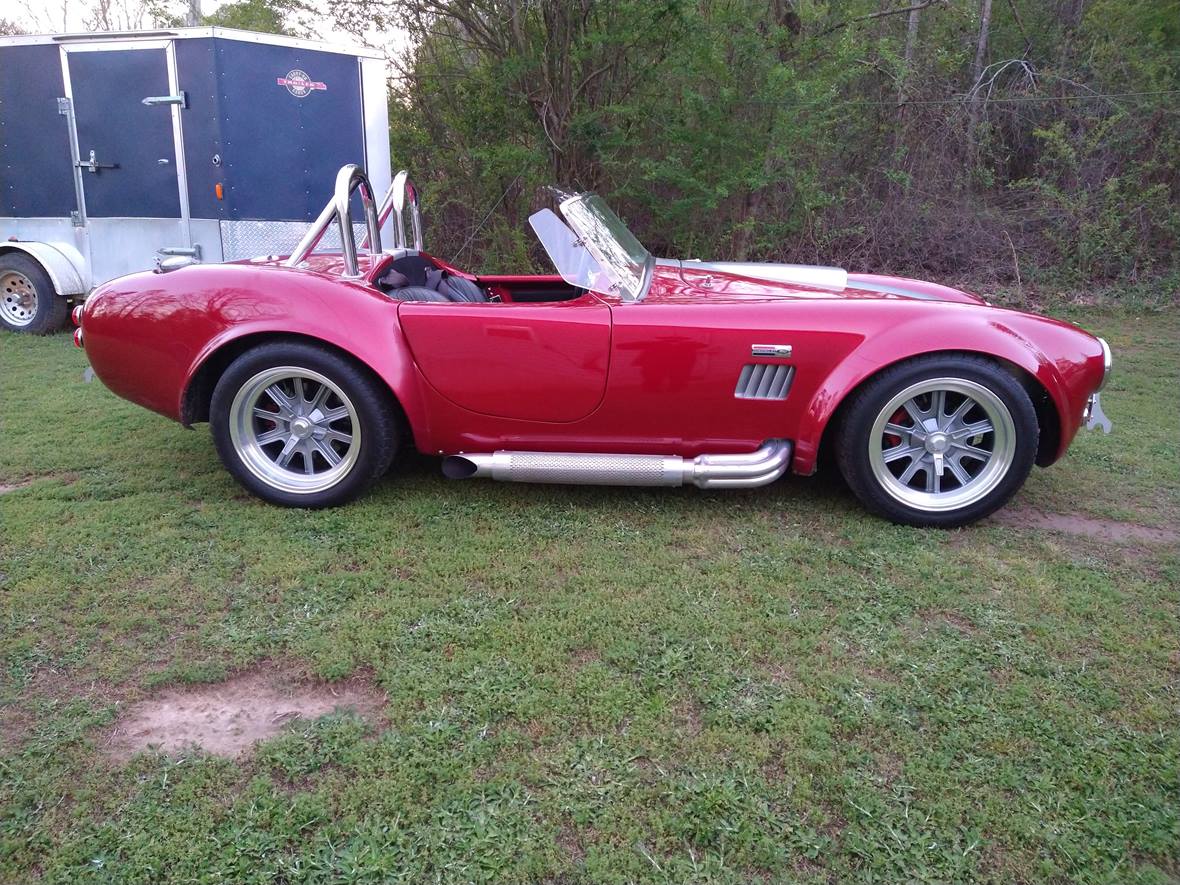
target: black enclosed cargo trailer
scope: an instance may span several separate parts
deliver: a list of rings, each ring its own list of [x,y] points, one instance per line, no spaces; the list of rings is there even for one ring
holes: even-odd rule
[[[150,268],[159,259],[177,255],[208,263],[290,252],[329,196],[337,169],[350,162],[366,168],[379,194],[389,185],[390,168],[385,67],[381,57],[297,39],[217,28],[197,28],[121,34],[0,37],[0,324],[13,330],[48,331],[66,318],[69,301],[80,301],[95,286],[119,275]]]

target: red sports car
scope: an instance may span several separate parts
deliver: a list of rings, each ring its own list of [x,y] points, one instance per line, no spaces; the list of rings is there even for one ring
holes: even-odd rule
[[[363,170],[344,167],[332,199],[291,256],[172,268],[117,279],[99,288],[75,314],[77,340],[111,391],[186,425],[209,420],[221,460],[242,485],[268,502],[320,508],[349,501],[385,472],[401,444],[442,456],[446,476],[539,482],[744,488],[772,483],[787,470],[810,475],[826,447],[864,505],[896,523],[955,527],[982,518],[1005,503],[1035,465],[1047,466],[1062,456],[1081,425],[1106,425],[1097,394],[1112,369],[1107,343],[1067,323],[991,306],[976,296],[931,283],[806,266],[665,260],[652,257],[598,196],[558,193],[560,216],[544,209],[529,219],[559,274],[475,276],[423,252],[416,193],[402,172],[379,207]],[[351,208],[359,194],[367,233],[356,243]],[[313,253],[336,221],[339,251]],[[391,211],[394,248],[382,251],[379,232]]]

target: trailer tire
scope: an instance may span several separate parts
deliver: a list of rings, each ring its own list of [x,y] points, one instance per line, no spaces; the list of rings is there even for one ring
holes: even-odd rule
[[[22,253],[0,254],[0,326],[11,331],[43,335],[59,330],[65,325],[69,314],[69,306],[66,299],[57,294],[47,273],[37,261]]]

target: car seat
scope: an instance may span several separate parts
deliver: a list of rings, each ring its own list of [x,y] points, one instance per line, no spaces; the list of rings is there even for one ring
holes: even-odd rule
[[[476,303],[488,301],[485,291],[474,282],[442,270],[426,259],[417,255],[408,255],[395,260],[377,281],[380,288],[392,298],[405,301],[456,302]]]

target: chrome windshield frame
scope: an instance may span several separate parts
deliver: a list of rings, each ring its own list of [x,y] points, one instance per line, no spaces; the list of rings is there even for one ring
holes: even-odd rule
[[[363,240],[371,257],[375,258],[381,254],[380,225],[372,186],[364,170],[358,165],[350,164],[342,167],[337,174],[333,195],[284,264],[289,267],[296,267],[303,263],[320,242],[333,220],[337,221],[340,233],[341,251],[345,267],[344,276],[348,278],[361,278],[357,257],[357,244],[354,237],[350,204],[353,193],[359,189],[366,220],[367,232]]]

